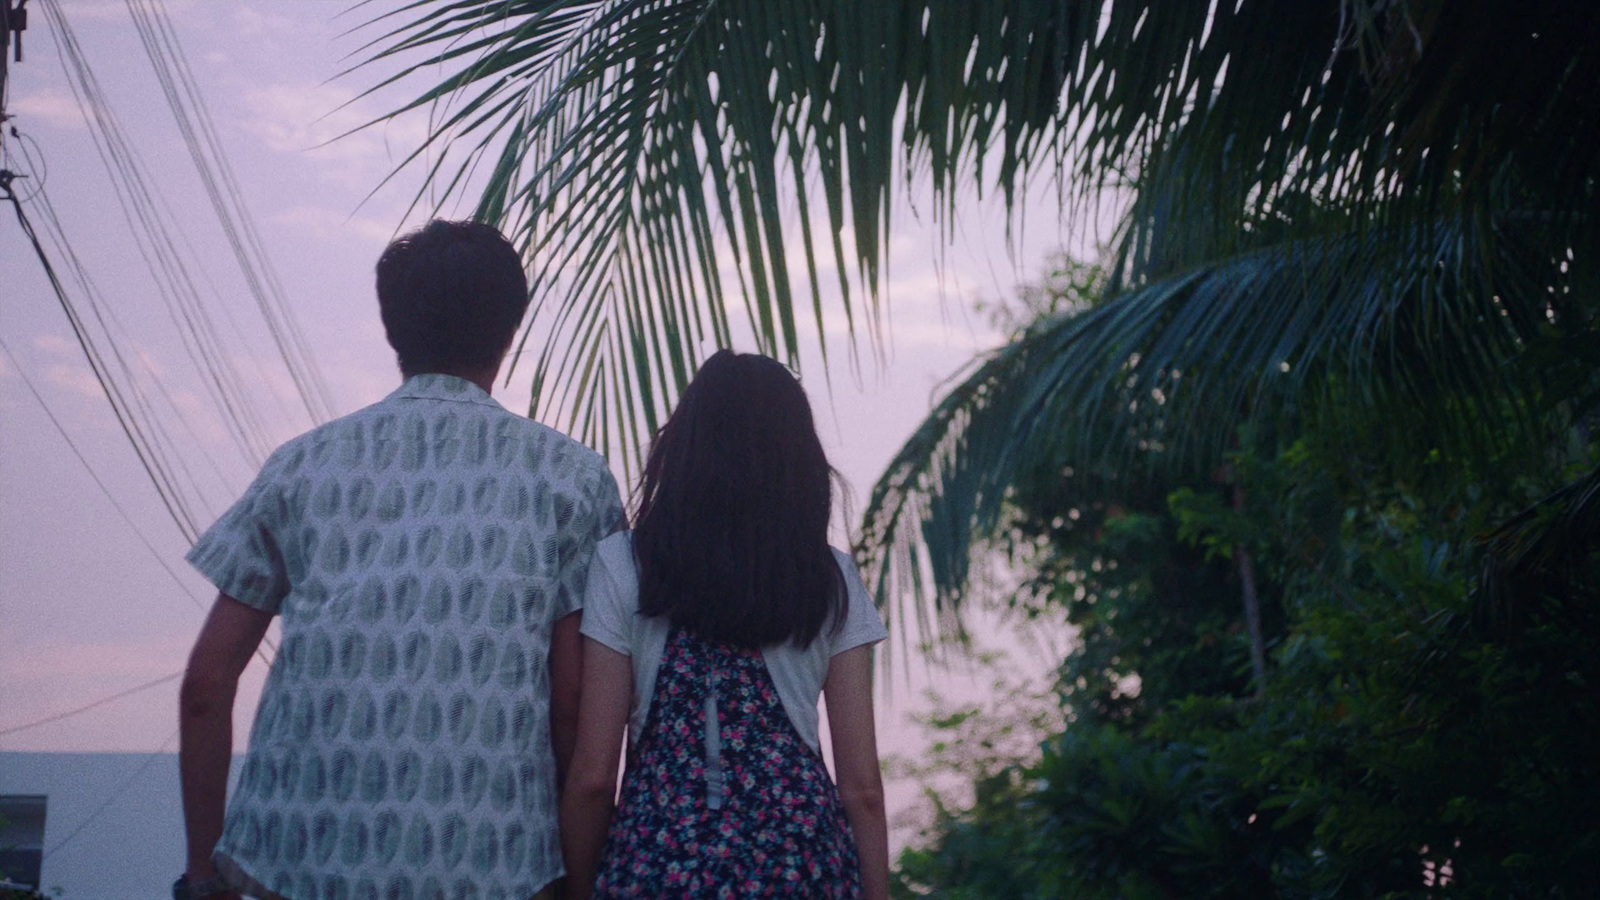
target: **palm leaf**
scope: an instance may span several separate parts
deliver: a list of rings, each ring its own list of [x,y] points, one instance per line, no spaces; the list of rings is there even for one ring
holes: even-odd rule
[[[1472,412],[1511,391],[1517,409],[1528,393],[1506,362],[1552,317],[1566,327],[1593,314],[1593,249],[1600,134],[1600,6],[1586,0],[1297,0],[1093,2],[1082,0],[420,0],[376,17],[361,66],[386,73],[377,86],[428,79],[404,111],[432,110],[435,127],[407,164],[436,155],[429,173],[439,202],[476,190],[479,214],[504,224],[523,245],[534,272],[535,304],[520,348],[533,368],[532,414],[550,416],[629,465],[705,352],[741,340],[798,366],[805,318],[819,336],[831,303],[846,314],[850,361],[882,335],[882,264],[897,190],[928,186],[949,239],[964,191],[997,192],[1016,205],[1038,178],[1052,179],[1069,214],[1128,198],[1111,262],[1113,302],[1052,322],[983,362],[911,439],[875,491],[863,542],[881,599],[931,580],[930,606],[904,620],[951,628],[971,539],[995,523],[1006,487],[1024,466],[1118,446],[1142,464],[1199,465],[1224,443],[1237,416],[1338,386],[1364,402],[1396,404],[1473,438]],[[1563,258],[1573,265],[1560,294],[1549,268]]]
[[[1600,467],[1596,468],[1505,522],[1482,539],[1482,568],[1475,596],[1477,618],[1494,630],[1525,624],[1535,614],[1574,602],[1580,607],[1592,602],[1598,588],[1594,578],[1596,557],[1600,552]]]
[[[963,186],[999,189],[1013,202],[1035,172],[1059,178],[1068,204],[1088,204],[1129,177],[1136,188],[1118,275],[1133,284],[1241,250],[1241,222],[1269,217],[1292,195],[1358,211],[1366,202],[1416,196],[1472,209],[1510,160],[1549,197],[1592,179],[1600,146],[1600,114],[1588,99],[1600,76],[1600,14],[1588,3],[1390,3],[1368,0],[1122,3],[927,0],[890,4],[833,0],[419,0],[375,17],[361,66],[394,69],[377,86],[446,72],[396,113],[436,107],[433,134],[406,162],[440,152],[431,174],[442,204],[452,192],[481,188],[477,211],[512,228],[534,264],[537,306],[529,323],[537,414],[562,412],[584,438],[619,434],[625,459],[654,427],[704,352],[735,340],[735,319],[759,349],[798,364],[803,307],[821,335],[829,301],[846,312],[853,360],[860,326],[880,334],[881,261],[898,173],[931,185],[947,223]],[[590,347],[602,319],[628,338]],[[579,382],[611,399],[599,406],[572,393]],[[785,247],[802,247],[805,275],[792,271]],[[634,381],[632,392],[608,381],[618,372]],[[837,283],[818,274],[831,254]]]
[[[959,617],[972,553],[1001,526],[1008,492],[1026,479],[1070,467],[1108,466],[1129,474],[1153,467],[1192,473],[1214,466],[1241,420],[1285,413],[1327,391],[1358,386],[1360,406],[1405,409],[1407,426],[1386,437],[1396,444],[1442,442],[1499,447],[1516,436],[1488,430],[1474,407],[1486,396],[1517,410],[1535,403],[1540,381],[1511,363],[1540,330],[1555,267],[1530,257],[1538,235],[1508,222],[1483,235],[1468,221],[1453,219],[1391,231],[1366,230],[1267,245],[1130,290],[1105,302],[1048,318],[986,359],[946,396],[893,460],[869,499],[858,554],[881,603],[921,635],[953,628]]]

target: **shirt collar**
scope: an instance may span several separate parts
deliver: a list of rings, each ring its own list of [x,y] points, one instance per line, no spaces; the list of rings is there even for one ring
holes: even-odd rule
[[[389,399],[422,399],[466,403],[497,408],[502,408],[491,396],[475,383],[456,376],[439,373],[427,373],[411,376],[397,389],[389,395]]]

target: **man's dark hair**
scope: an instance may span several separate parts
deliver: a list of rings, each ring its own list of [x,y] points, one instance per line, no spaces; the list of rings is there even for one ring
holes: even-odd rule
[[[799,382],[783,365],[767,357],[721,350],[708,359],[685,390],[671,416],[652,441],[643,476],[633,543],[640,579],[640,612],[647,616],[667,616],[673,624],[690,628],[703,638],[752,649],[790,641],[809,646],[827,623],[841,625],[846,595],[844,577],[827,543],[832,473],[815,430],[809,404]]]
[[[403,375],[481,370],[497,365],[510,344],[529,302],[527,281],[518,252],[497,229],[481,222],[434,220],[422,228],[390,242],[376,265],[376,284],[382,321]]]

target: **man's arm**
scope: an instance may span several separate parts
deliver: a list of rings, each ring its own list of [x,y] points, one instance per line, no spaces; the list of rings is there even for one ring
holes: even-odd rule
[[[219,593],[191,652],[180,694],[180,773],[188,852],[187,872],[192,882],[215,875],[211,856],[223,830],[228,772],[232,753],[232,711],[239,678],[262,639],[273,616]]]
[[[580,634],[582,615],[581,611],[564,616],[555,622],[552,633],[549,657],[550,679],[550,737],[557,767],[558,787],[564,786],[571,764],[578,726],[578,715],[582,675],[582,638]]]

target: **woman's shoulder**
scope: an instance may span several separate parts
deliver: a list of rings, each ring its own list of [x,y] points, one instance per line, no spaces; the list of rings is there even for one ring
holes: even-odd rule
[[[830,546],[831,551],[843,577],[847,595],[852,600],[867,596],[867,592],[862,575],[852,554],[839,548]]]
[[[846,592],[843,622],[833,635],[831,652],[836,653],[867,643],[874,643],[886,639],[887,633],[881,617],[862,578],[854,559],[850,554],[837,548],[830,547],[844,577]]]
[[[602,582],[609,585],[612,593],[627,593],[637,589],[637,576],[629,532],[618,532],[599,541],[595,546],[590,566],[592,584],[597,577]]]
[[[586,636],[624,654],[631,653],[633,615],[637,610],[637,577],[634,567],[630,537],[627,532],[618,532],[596,543],[584,600],[584,616],[580,631]]]
[[[637,573],[630,531],[621,531],[611,535],[597,543],[595,549],[595,565],[601,569],[621,588],[637,588]]]

